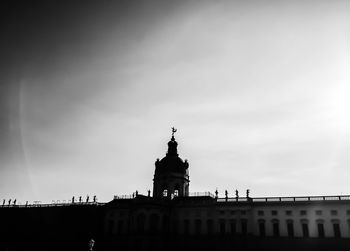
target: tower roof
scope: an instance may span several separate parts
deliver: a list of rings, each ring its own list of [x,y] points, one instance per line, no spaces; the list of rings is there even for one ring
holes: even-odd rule
[[[156,166],[156,173],[178,173],[185,174],[187,171],[188,166],[189,166],[187,161],[188,160],[184,161],[178,156],[177,149],[178,144],[175,139],[174,134],[177,130],[174,128],[172,128],[172,136],[169,142],[168,143],[168,150],[165,157],[160,160],[158,158],[155,164]]]

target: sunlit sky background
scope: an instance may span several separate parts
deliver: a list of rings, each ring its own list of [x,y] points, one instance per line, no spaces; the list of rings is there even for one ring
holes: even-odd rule
[[[350,1],[104,1],[68,3],[46,0],[46,4],[25,4],[7,7],[5,11],[8,15],[2,17],[0,108],[0,200],[13,198],[20,202],[66,200],[74,196],[97,195],[99,201],[110,201],[114,195],[130,194],[137,190],[145,195],[152,187],[155,159],[165,156],[173,125],[178,129],[176,136],[180,156],[190,162],[190,191],[219,191],[221,196],[226,188],[232,196],[237,188],[243,197],[247,188],[251,189],[251,196],[280,196],[350,194],[350,5]]]

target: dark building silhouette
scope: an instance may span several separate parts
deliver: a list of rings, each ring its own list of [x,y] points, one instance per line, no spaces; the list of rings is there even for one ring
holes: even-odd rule
[[[88,199],[72,203],[41,205],[3,205],[0,209],[1,238],[0,250],[168,250],[304,250],[348,250],[350,246],[350,196],[273,197],[250,198],[248,189],[244,197],[239,197],[238,190],[232,198],[225,191],[225,197],[219,199],[217,190],[215,195],[208,192],[189,193],[189,163],[178,156],[177,145],[174,134],[177,130],[173,129],[173,134],[168,144],[168,150],[165,157],[156,161],[153,185],[153,197],[149,190],[146,196],[136,192],[131,196],[115,196],[113,200],[107,203],[97,203],[95,196],[91,203]]]
[[[154,184],[153,189],[153,197],[158,198],[175,196],[179,196],[181,197],[189,195],[189,173],[188,171],[189,165],[186,159],[184,162],[178,155],[177,150],[177,146],[178,144],[175,139],[173,134],[171,139],[168,143],[168,151],[165,157],[160,160],[158,158],[155,164]]]

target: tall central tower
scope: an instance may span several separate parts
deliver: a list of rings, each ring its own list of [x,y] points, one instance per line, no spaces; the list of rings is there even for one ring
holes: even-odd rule
[[[172,128],[172,135],[171,139],[168,143],[168,151],[165,157],[160,160],[158,158],[155,164],[155,170],[153,188],[153,197],[161,198],[162,197],[166,197],[170,198],[174,196],[188,196],[189,192],[189,174],[188,169],[189,165],[186,159],[184,162],[178,155],[177,151],[177,147],[178,143],[175,141],[174,134],[176,131],[176,129]]]

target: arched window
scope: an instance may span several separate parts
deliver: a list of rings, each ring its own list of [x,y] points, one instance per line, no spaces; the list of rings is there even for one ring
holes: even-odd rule
[[[145,224],[146,218],[144,213],[141,213],[137,215],[136,222],[137,232],[139,233],[143,233],[145,230]]]
[[[248,220],[246,219],[242,219],[240,220],[241,228],[241,233],[243,236],[247,235],[248,231]]]
[[[309,237],[309,231],[308,220],[306,219],[301,219],[301,223],[302,229],[303,237]]]
[[[162,184],[162,188],[161,192],[162,190],[162,195],[163,197],[167,197],[168,195],[168,188],[167,184],[163,183],[165,184]]]
[[[150,216],[150,228],[151,232],[156,233],[158,231],[159,227],[159,215],[154,213]]]
[[[162,220],[162,231],[165,232],[169,230],[169,216],[167,215],[163,215]]]
[[[214,230],[214,226],[212,225],[214,225],[213,220],[209,219],[207,221],[207,233],[209,234],[213,234]]]
[[[195,222],[195,233],[197,234],[201,234],[201,230],[202,222],[200,219],[196,219]]]
[[[226,232],[226,223],[225,219],[219,219],[219,228],[220,234],[225,234]]]
[[[265,225],[265,221],[264,219],[260,219],[258,220],[259,228],[259,233],[261,237],[265,237],[266,235]]]
[[[114,221],[113,220],[109,220],[108,223],[108,232],[109,234],[113,234],[114,230]]]
[[[179,226],[179,220],[175,219],[172,221],[172,233],[176,235],[177,233],[178,235],[179,228],[178,230]]]
[[[318,233],[318,237],[322,238],[325,237],[324,224],[324,220],[320,219],[316,220],[316,221]]]
[[[274,237],[278,237],[280,236],[279,221],[278,219],[272,219],[273,235]]]
[[[230,230],[231,234],[235,235],[237,231],[236,226],[236,220],[235,219],[231,219],[230,222]]]
[[[334,236],[335,238],[339,238],[341,237],[340,222],[338,219],[333,219],[331,220],[333,227]]]
[[[124,221],[123,220],[119,220],[118,223],[118,234],[122,234],[123,233],[123,229]]]
[[[187,235],[190,233],[190,221],[187,219],[185,219],[184,222],[184,234]]]
[[[176,184],[174,188],[174,195],[175,197],[179,196],[180,187],[179,184]]]
[[[286,221],[287,227],[287,231],[288,237],[294,237],[294,224],[293,220],[289,219]]]

